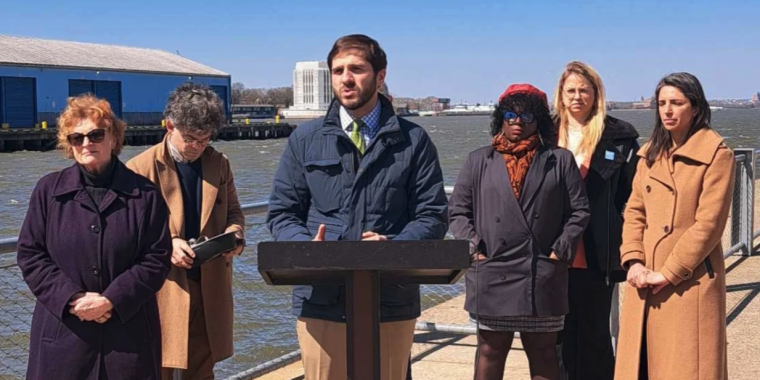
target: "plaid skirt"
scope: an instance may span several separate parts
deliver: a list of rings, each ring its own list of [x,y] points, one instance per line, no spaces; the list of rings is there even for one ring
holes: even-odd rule
[[[470,321],[474,326],[479,320],[479,326],[480,330],[500,332],[540,333],[545,333],[558,332],[563,330],[565,316],[536,317],[530,316],[488,316],[480,315],[478,319],[474,313],[470,313]]]

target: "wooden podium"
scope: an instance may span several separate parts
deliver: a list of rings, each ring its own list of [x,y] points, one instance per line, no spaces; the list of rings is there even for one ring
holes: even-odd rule
[[[451,284],[457,282],[469,266],[469,246],[466,240],[429,240],[425,241],[385,241],[381,242],[343,241],[317,242],[262,242],[258,244],[258,269],[266,283],[272,285],[303,285],[338,284],[346,286],[347,369],[348,380],[380,380],[379,330],[380,326],[379,300],[380,284]]]

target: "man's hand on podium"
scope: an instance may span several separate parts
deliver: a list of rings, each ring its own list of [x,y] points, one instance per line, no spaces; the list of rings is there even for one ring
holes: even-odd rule
[[[362,241],[386,241],[388,240],[386,236],[375,233],[376,232],[367,231],[362,234]]]
[[[312,240],[313,241],[324,241],[325,236],[326,228],[325,224],[320,224],[316,235]]]
[[[387,236],[378,234],[374,232],[369,231],[362,234],[362,241],[388,241]],[[324,241],[326,229],[326,227],[324,224],[320,224],[316,236],[311,241]]]

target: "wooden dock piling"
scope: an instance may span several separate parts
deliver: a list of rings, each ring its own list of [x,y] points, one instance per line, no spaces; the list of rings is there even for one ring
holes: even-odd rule
[[[44,151],[54,149],[56,145],[57,129],[51,128],[45,128],[39,129],[29,128],[27,129],[14,129],[0,130],[0,153],[25,150],[30,151]],[[223,126],[217,135],[217,139],[226,141],[277,138],[284,138],[289,136],[296,126],[288,123],[251,123],[249,124],[231,124]],[[159,126],[136,126],[127,128],[125,136],[125,145],[136,146],[152,145],[161,141],[166,133],[166,128]]]

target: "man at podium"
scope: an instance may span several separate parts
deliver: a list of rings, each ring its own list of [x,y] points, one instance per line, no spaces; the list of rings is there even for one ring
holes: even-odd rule
[[[290,136],[274,178],[267,222],[275,241],[342,240],[420,240],[443,239],[448,228],[448,207],[436,148],[423,128],[395,115],[391,102],[377,91],[384,83],[387,63],[385,53],[376,41],[364,35],[350,35],[337,39],[327,58],[334,96],[325,117],[301,125]],[[346,293],[343,285],[294,286],[293,295],[293,314],[298,317],[297,330],[307,380],[346,380]],[[420,314],[419,285],[383,285],[380,291],[380,373],[383,380],[405,380],[416,319]]]

